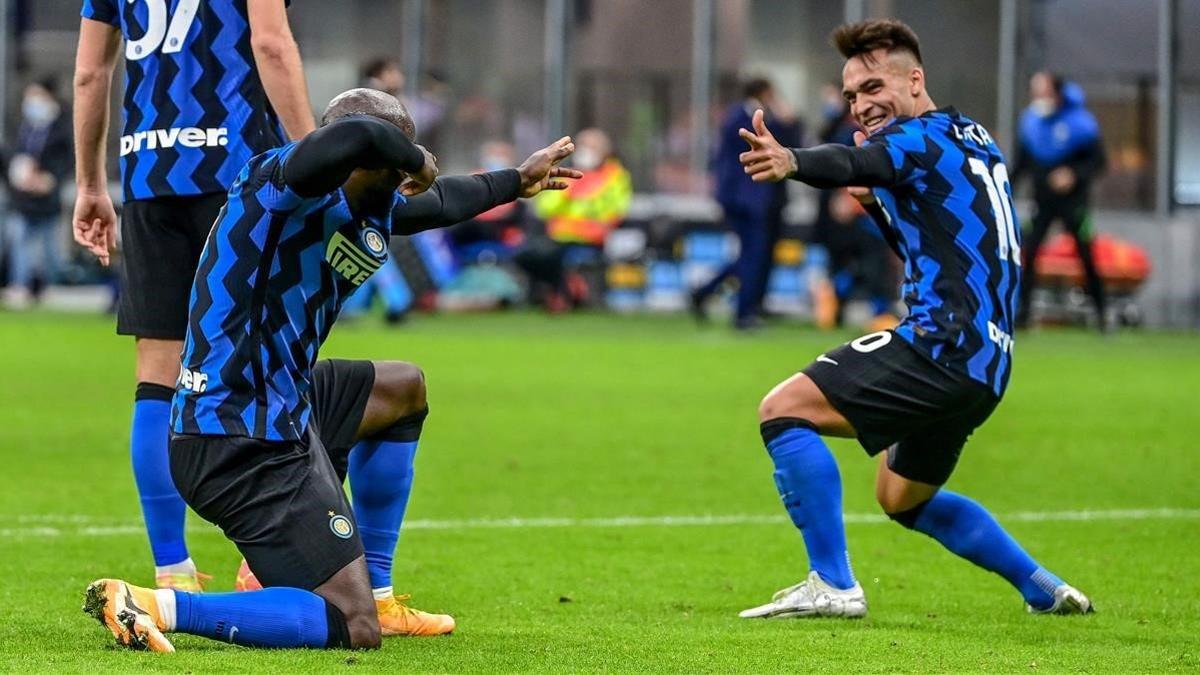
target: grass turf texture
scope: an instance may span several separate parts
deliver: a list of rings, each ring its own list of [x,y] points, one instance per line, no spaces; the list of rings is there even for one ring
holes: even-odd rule
[[[925,537],[886,523],[851,523],[848,532],[855,569],[867,591],[871,614],[863,621],[745,621],[734,614],[801,579],[806,569],[802,541],[783,515],[757,431],[755,405],[768,388],[846,337],[783,327],[746,339],[716,328],[700,332],[679,318],[506,315],[420,318],[398,331],[368,322],[338,326],[323,355],[416,361],[427,371],[432,411],[422,442],[409,518],[414,521],[490,518],[759,515],[780,520],[724,525],[410,529],[403,534],[397,560],[398,592],[413,592],[415,607],[455,614],[460,632],[441,639],[389,639],[379,652],[257,651],[176,635],[177,655],[127,653],[79,609],[84,587],[93,578],[110,575],[149,584],[152,570],[128,464],[127,437],[133,386],[131,341],[116,337],[107,318],[0,312],[0,550],[0,671],[117,671],[723,671],[1195,671],[1200,665],[1200,519],[1191,518],[1072,522],[1007,522],[1012,532],[1045,564],[1092,595],[1100,612],[1087,618],[1026,616],[1018,595],[999,579],[955,558]],[[1077,509],[1199,508],[1195,393],[1200,377],[1200,340],[1188,335],[1123,334],[1106,340],[1087,334],[1046,332],[1019,341],[1014,382],[1004,403],[968,446],[950,487],[976,498],[997,513]],[[239,556],[215,528],[189,516],[191,550],[202,569],[216,575],[211,590],[231,589]],[[872,496],[874,465],[852,441],[835,441],[850,513],[877,513]]]

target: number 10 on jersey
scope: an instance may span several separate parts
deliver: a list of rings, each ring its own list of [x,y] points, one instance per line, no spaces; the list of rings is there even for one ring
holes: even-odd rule
[[[971,171],[983,181],[995,216],[998,231],[999,255],[1002,259],[1009,259],[1017,265],[1021,265],[1021,253],[1012,206],[1009,196],[1009,180],[1005,164],[998,162],[990,172],[987,166],[981,159],[972,157],[967,159]]]

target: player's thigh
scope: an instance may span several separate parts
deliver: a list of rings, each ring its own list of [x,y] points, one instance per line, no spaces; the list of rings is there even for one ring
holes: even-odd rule
[[[910,479],[891,468],[892,449],[888,452],[880,457],[875,489],[877,501],[886,513],[899,513],[912,509],[933,497],[939,488],[941,483],[934,484]]]
[[[972,382],[964,382],[953,396],[956,402],[944,415],[931,419],[927,425],[889,447],[877,477],[876,491],[877,499],[887,512],[893,513],[909,509],[931,497],[938,487],[947,481],[957,466],[966,443],[976,429],[986,421],[999,402],[990,391]]]
[[[189,299],[199,257],[208,230],[197,223],[215,213],[212,208],[213,200],[208,196],[194,197],[174,197],[131,201],[125,205],[121,221],[123,282],[118,307],[118,333],[143,338],[183,341],[186,333]]]
[[[330,359],[321,361],[314,367],[312,381],[312,413],[311,420],[339,476],[345,476],[349,451],[358,440],[370,437],[385,430],[404,417],[422,412],[427,406],[424,376],[420,368],[410,363],[395,361],[359,361]]]
[[[959,404],[959,391],[968,383],[979,389],[970,379],[928,359],[894,331],[886,330],[862,336],[820,356],[803,371],[824,396],[825,403],[843,418],[868,454],[872,456],[954,412]]]
[[[315,590],[364,553],[347,497],[319,439],[311,429],[301,442],[273,442],[237,437],[176,436],[170,443],[171,476],[184,499],[201,517],[219,526],[236,545],[263,586],[284,586]]]
[[[762,400],[759,407],[759,417],[762,422],[787,417],[803,419],[815,425],[820,433],[828,435],[853,438],[856,434],[852,425],[838,410],[834,408],[825,395],[809,376],[802,372],[794,375],[775,386]]]
[[[375,373],[374,383],[356,434],[357,438],[367,438],[385,430],[404,417],[420,413],[427,409],[427,395],[424,373],[419,367],[412,363],[397,361],[375,361],[373,365]]]

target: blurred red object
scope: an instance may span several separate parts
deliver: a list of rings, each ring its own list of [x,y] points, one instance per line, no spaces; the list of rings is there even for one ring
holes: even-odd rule
[[[1094,238],[1092,244],[1094,257],[1098,271],[1108,289],[1133,291],[1149,277],[1151,270],[1149,257],[1144,249],[1132,243],[1102,234]],[[1084,275],[1074,239],[1065,233],[1060,233],[1049,240],[1041,249],[1035,262],[1036,273],[1041,281],[1083,285]]]

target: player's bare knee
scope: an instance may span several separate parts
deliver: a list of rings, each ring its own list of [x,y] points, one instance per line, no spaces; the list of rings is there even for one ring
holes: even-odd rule
[[[425,410],[427,405],[425,377],[421,368],[412,363],[395,361],[375,362],[375,383],[372,394],[385,403],[392,411],[396,420]]]
[[[784,417],[807,419],[812,419],[817,412],[807,399],[803,396],[801,391],[788,387],[777,387],[767,394],[761,401],[758,408],[758,412],[760,423]]]

